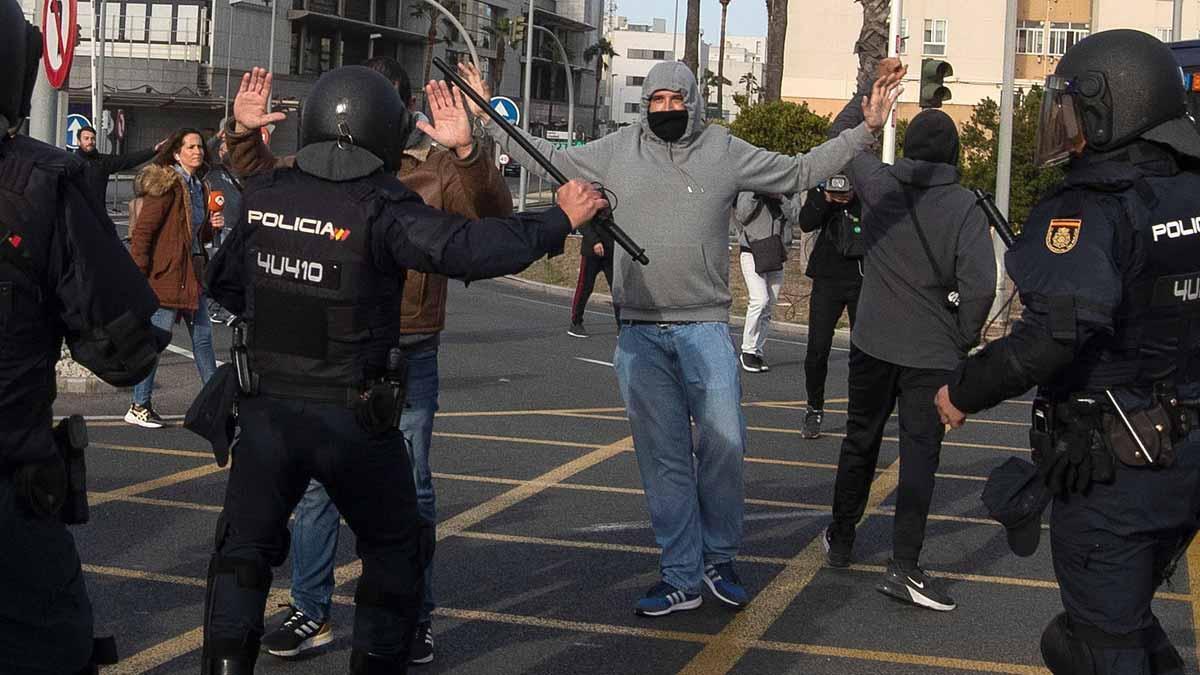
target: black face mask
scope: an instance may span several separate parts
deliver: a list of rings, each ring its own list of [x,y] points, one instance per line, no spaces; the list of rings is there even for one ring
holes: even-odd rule
[[[687,132],[689,113],[685,110],[680,111],[661,111],[648,113],[648,124],[652,132],[662,140],[669,143],[677,142]]]

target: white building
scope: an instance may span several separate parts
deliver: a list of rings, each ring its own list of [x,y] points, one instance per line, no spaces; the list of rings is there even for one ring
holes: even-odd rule
[[[739,114],[739,109],[734,102],[734,94],[747,94],[747,84],[744,80],[748,74],[752,76],[749,99],[752,104],[757,100],[756,89],[762,86],[766,40],[765,36],[726,36],[723,75],[731,84],[724,87],[721,111],[726,121],[731,121]],[[720,56],[717,48],[710,48],[707,69],[717,75]],[[716,105],[716,86],[711,89],[710,103]]]
[[[653,66],[660,62],[677,60],[683,57],[685,34],[666,32],[666,19],[654,19],[651,24],[631,24],[626,17],[614,17],[608,37],[617,56],[612,57],[609,71],[611,98],[610,118],[617,125],[637,124],[639,120],[643,80]],[[701,62],[707,62],[710,52],[710,46],[701,39]]]

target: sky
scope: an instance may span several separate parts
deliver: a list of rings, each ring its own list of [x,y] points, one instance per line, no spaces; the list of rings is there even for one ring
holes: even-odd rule
[[[766,2],[762,0],[732,0],[728,6],[727,34],[742,36],[765,36],[767,27]],[[652,18],[666,18],[669,33],[675,12],[676,0],[616,0],[618,16],[627,16],[634,23],[649,23]],[[719,0],[701,0],[701,27],[704,32],[704,41],[716,43],[719,35],[721,10]],[[679,9],[678,20],[678,32],[684,32],[687,0],[678,0]]]

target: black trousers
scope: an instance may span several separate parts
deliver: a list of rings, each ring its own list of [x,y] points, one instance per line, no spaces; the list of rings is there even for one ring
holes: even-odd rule
[[[73,537],[58,518],[35,518],[17,503],[13,483],[9,475],[0,476],[0,673],[7,675],[57,675],[80,672],[92,658],[93,614]]]
[[[572,303],[571,323],[582,323],[587,303],[594,290],[596,279],[600,273],[603,273],[610,288],[613,286],[613,256],[598,257],[589,255],[581,255],[580,270]],[[614,315],[619,328],[620,320],[620,309],[614,304]]]
[[[809,328],[806,354],[804,364],[808,406],[815,410],[822,410],[825,402],[825,385],[835,329],[843,311],[848,311],[850,324],[854,325],[861,286],[861,281],[848,281],[826,278],[815,278],[813,282],[809,302]]]
[[[288,519],[312,477],[319,480],[357,538],[357,552],[364,566],[357,590],[353,649],[406,661],[423,592],[423,570],[433,554],[433,526],[419,517],[410,463],[401,434],[396,429],[371,437],[357,422],[353,411],[343,406],[260,396],[240,402],[241,439],[233,452],[233,462],[216,537],[216,551],[210,571],[205,637],[205,655],[223,658],[239,657],[238,645],[256,644],[263,633],[263,615],[272,568],[283,563],[289,550]]]
[[[1151,674],[1157,672],[1150,665],[1154,652],[1172,648],[1152,611],[1153,595],[1161,582],[1163,571],[1183,538],[1200,524],[1200,430],[1193,430],[1188,438],[1175,445],[1176,463],[1168,468],[1129,467],[1117,462],[1115,480],[1110,484],[1093,484],[1087,494],[1055,498],[1050,519],[1051,552],[1063,606],[1072,621],[1119,637],[1143,630],[1148,640],[1142,648],[1088,646],[1099,675]]]
[[[944,432],[934,402],[936,391],[950,380],[950,371],[905,367],[877,359],[851,345],[847,433],[840,451],[833,503],[833,532],[836,537],[852,537],[854,528],[863,516],[875,473],[884,429],[893,410],[899,403],[899,441],[900,471],[893,539],[893,557],[899,562],[916,564],[921,552]]]

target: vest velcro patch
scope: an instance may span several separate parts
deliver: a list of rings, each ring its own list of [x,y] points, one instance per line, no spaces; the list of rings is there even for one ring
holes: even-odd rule
[[[1078,242],[1081,232],[1082,221],[1078,219],[1052,219],[1049,224],[1046,234],[1045,242],[1047,249],[1056,254],[1064,254],[1072,250]]]

